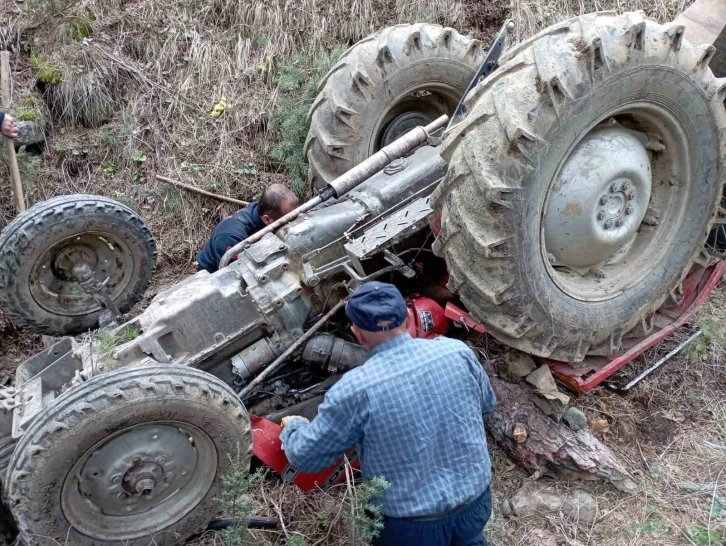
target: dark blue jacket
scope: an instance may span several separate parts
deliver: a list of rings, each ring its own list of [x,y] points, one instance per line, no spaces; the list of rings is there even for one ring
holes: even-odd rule
[[[5,115],[4,111],[0,110],[0,126],[1,126],[4,120]]]
[[[250,205],[224,220],[216,226],[211,237],[197,256],[198,267],[213,273],[217,271],[219,262],[228,249],[261,229],[265,226],[259,213],[257,202],[252,202]]]

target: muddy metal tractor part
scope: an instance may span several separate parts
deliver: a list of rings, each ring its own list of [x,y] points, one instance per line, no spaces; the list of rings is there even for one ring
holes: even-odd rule
[[[16,218],[0,236],[0,306],[13,320],[40,333],[66,337],[18,367],[13,389],[2,390],[6,428],[0,442],[5,501],[27,543],[110,544],[173,544],[201,530],[215,514],[221,479],[236,455],[249,460],[251,447],[248,407],[253,411],[271,395],[303,401],[310,386],[332,384],[339,373],[366,357],[349,339],[339,312],[351,291],[371,278],[395,281],[407,295],[429,294],[436,299],[455,298],[501,342],[531,354],[570,362],[617,352],[629,338],[652,330],[654,312],[680,302],[686,276],[720,259],[717,246],[706,239],[722,222],[726,80],[715,79],[709,65],[716,48],[688,42],[689,25],[656,23],[640,13],[597,13],[562,22],[501,54],[508,24],[489,51],[451,29],[425,24],[396,26],[377,33],[349,49],[324,79],[310,114],[311,131],[306,146],[315,198],[227,253],[217,273],[200,272],[161,293],[135,318],[88,334],[99,323],[127,312],[148,285],[155,260],[155,242],[137,214],[117,202],[93,195],[64,196],[36,205]]]

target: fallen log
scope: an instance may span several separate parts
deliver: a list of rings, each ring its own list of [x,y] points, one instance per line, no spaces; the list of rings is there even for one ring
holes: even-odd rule
[[[497,399],[497,408],[485,425],[497,443],[511,455],[515,461],[532,474],[549,475],[557,478],[604,479],[619,489],[631,493],[635,492],[638,488],[625,468],[616,458],[614,454],[587,429],[574,431],[563,423],[558,423],[545,415],[533,402],[535,394],[524,382],[508,383],[498,378],[492,364],[483,363],[488,374]]]

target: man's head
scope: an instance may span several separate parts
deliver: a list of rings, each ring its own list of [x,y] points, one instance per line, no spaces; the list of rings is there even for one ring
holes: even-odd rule
[[[299,206],[299,201],[296,195],[288,188],[281,184],[276,183],[269,186],[262,194],[258,202],[258,210],[264,224],[268,225],[293,210]]]
[[[351,330],[361,345],[370,349],[383,342],[407,331],[408,311],[405,301],[399,290],[393,285],[376,281],[372,281],[361,286],[359,290],[352,295],[346,306],[346,314],[352,323]]]

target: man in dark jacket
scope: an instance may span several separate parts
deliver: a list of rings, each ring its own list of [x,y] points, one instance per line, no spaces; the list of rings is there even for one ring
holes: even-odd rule
[[[15,139],[18,135],[19,129],[15,119],[1,110],[0,111],[0,132],[4,136],[11,139]]]
[[[197,256],[198,267],[213,273],[217,271],[219,262],[228,249],[247,238],[267,225],[280,218],[294,209],[299,205],[298,197],[288,188],[281,184],[272,184],[263,192],[258,201],[253,202],[245,208],[227,218],[217,225],[211,237]]]

